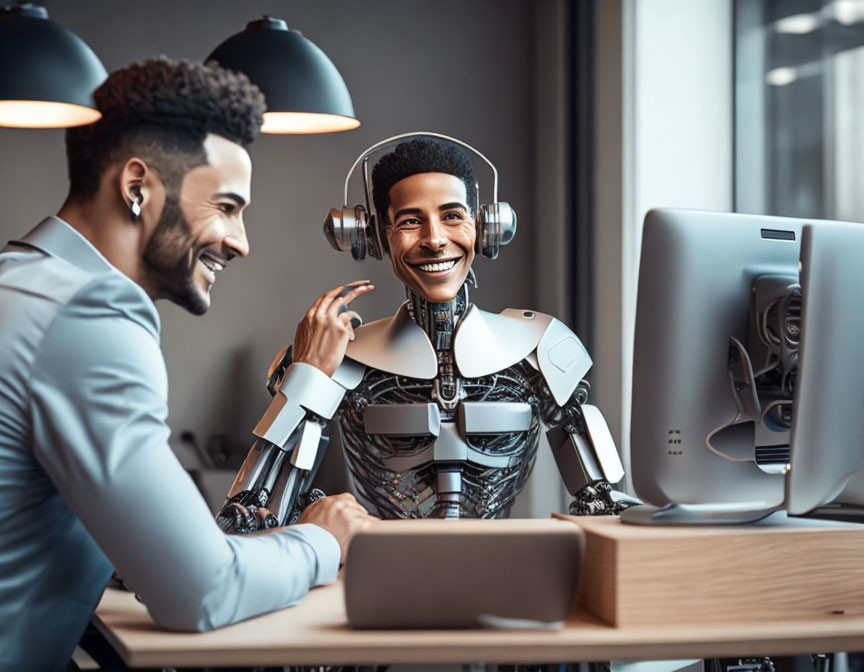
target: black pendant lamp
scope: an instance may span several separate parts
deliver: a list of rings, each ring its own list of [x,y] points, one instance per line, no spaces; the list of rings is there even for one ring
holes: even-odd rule
[[[88,124],[97,120],[102,116],[95,108],[92,94],[108,75],[98,57],[80,38],[49,19],[45,8],[26,3],[17,6],[0,8],[0,126],[24,128],[59,128]]]
[[[266,16],[262,19],[250,22],[245,30],[230,37],[219,45],[206,59],[216,61],[224,68],[245,73],[264,93],[267,105],[262,132],[279,134],[290,133],[322,133],[349,130],[359,126],[347,87],[336,67],[323,51],[296,31],[289,29],[285,21]]]

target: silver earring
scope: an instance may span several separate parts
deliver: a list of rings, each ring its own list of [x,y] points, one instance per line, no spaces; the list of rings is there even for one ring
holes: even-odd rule
[[[130,206],[131,213],[133,219],[137,219],[141,213],[141,206],[138,201],[133,199]]]

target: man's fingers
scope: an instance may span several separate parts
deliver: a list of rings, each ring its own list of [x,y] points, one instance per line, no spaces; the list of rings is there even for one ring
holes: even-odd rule
[[[366,284],[354,288],[343,294],[341,294],[334,299],[330,305],[330,310],[336,308],[339,315],[347,311],[350,303],[359,296],[371,292],[376,288],[371,284]]]
[[[368,281],[363,281],[360,283],[355,283],[345,286],[325,305],[328,312],[336,308],[338,313],[344,312],[351,301],[363,294],[374,289],[374,286]]]
[[[348,289],[365,285],[372,285],[371,280],[365,279],[367,280],[361,280],[353,281],[342,286],[342,291]]]
[[[344,297],[353,291],[362,287],[371,285],[371,281],[367,280],[360,280],[335,288],[324,295],[325,300],[324,302],[327,306],[335,300]]]
[[[317,320],[322,323],[327,323],[334,315],[341,320],[347,328],[349,333],[349,337],[353,340],[353,327],[351,319],[352,313],[348,309],[348,304],[359,296],[365,294],[374,290],[374,286],[368,283],[349,289],[349,290],[332,298],[329,303],[325,300],[320,303],[311,318]],[[363,323],[359,319],[357,323]]]
[[[360,504],[355,501],[353,502],[349,502],[345,505],[347,509],[365,514],[368,513],[364,507]]]
[[[306,318],[312,318],[317,313],[321,306],[323,301],[326,299],[327,295],[325,294],[317,298],[309,308],[306,312]]]
[[[369,284],[369,280],[363,280],[359,281],[355,281],[346,285],[341,285],[326,292],[316,299],[307,311],[307,315],[312,316],[321,308],[322,304],[328,305],[335,298],[341,294],[345,293],[354,287]]]
[[[350,311],[339,314],[337,318],[342,322],[348,332],[349,340],[354,340],[354,328],[352,322],[352,314]]]

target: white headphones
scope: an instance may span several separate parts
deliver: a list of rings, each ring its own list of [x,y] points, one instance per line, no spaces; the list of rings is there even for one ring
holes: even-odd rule
[[[497,201],[498,175],[495,166],[481,153],[469,145],[455,138],[433,132],[415,132],[398,135],[379,142],[365,150],[354,162],[345,180],[343,208],[332,208],[323,225],[325,237],[335,249],[342,251],[350,250],[355,260],[362,261],[368,254],[379,260],[383,258],[386,248],[380,222],[384,221],[384,216],[374,210],[368,167],[370,156],[385,149],[391,145],[407,138],[424,137],[443,139],[468,149],[483,160],[491,168],[493,176],[493,199],[491,204],[479,205],[479,185],[475,183],[478,206],[475,218],[477,233],[475,247],[476,252],[494,260],[498,255],[500,246],[508,244],[514,237],[517,224],[516,214],[509,204]],[[365,200],[365,205],[348,206],[348,191],[350,179],[361,161]]]

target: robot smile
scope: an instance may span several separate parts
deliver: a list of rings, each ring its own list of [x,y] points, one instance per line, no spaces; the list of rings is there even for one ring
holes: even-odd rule
[[[455,267],[458,262],[461,261],[462,257],[458,257],[446,260],[415,264],[410,264],[415,268],[426,273],[435,273],[433,274],[445,273]]]

